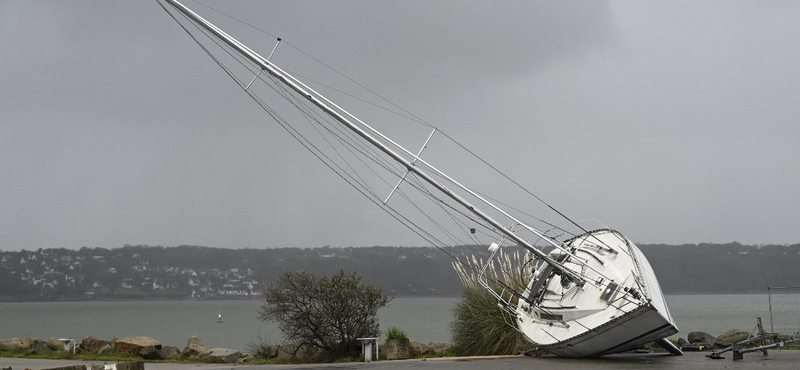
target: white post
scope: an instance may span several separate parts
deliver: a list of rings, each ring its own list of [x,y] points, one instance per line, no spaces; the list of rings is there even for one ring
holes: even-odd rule
[[[372,362],[372,346],[373,342],[375,343],[376,353],[376,361],[379,360],[378,345],[378,338],[371,337],[373,338],[355,338],[360,341],[361,341],[362,345],[362,350],[365,356],[365,362]]]
[[[75,340],[72,338],[59,338],[58,340],[62,342],[63,342],[64,346],[65,352],[68,352],[69,350],[70,343],[74,344],[73,345],[73,353],[74,355],[76,351],[75,347]]]
[[[365,341],[365,347],[364,345],[365,351],[365,361],[367,362],[371,362],[372,360],[372,341]]]

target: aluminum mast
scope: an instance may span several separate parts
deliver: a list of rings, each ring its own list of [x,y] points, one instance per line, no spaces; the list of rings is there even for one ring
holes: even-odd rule
[[[418,176],[492,226],[510,239],[521,245],[579,285],[585,284],[586,280],[550,257],[546,254],[509,230],[497,221],[440,183],[364,130],[353,123],[337,111],[333,109],[315,95],[319,96],[326,100],[322,95],[316,92],[312,93],[296,82],[294,77],[283,71],[251,49],[229,35],[176,0],[164,0],[176,9],[199,24],[248,59],[273,76],[352,131]],[[475,195],[472,191],[459,184],[465,190]],[[539,236],[549,240],[540,233],[533,231]],[[407,152],[402,146],[395,144],[400,148]]]

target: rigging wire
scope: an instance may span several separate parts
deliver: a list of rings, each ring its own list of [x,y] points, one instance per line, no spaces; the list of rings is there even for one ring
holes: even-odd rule
[[[335,172],[349,184],[365,196],[377,204],[374,199],[369,197],[366,193],[374,194],[366,185],[361,188],[355,184],[363,185],[348,175],[349,179],[344,176],[345,171],[297,131],[291,125],[251,91],[247,89],[242,81],[206,47],[173,16],[171,12],[167,12],[201,48],[241,87],[275,120],[291,135],[328,167]],[[387,208],[381,207],[399,221],[431,244],[439,249],[444,253],[452,258],[459,264],[464,264],[456,257],[455,253],[451,252],[445,249],[455,250],[449,246],[436,238],[426,230],[409,219],[392,209],[391,213]],[[248,64],[253,65],[239,56],[238,53],[231,53],[230,47],[218,41],[216,37],[211,37],[208,32],[190,20],[184,15],[183,17],[210,40],[226,53],[249,71]],[[285,91],[280,95],[289,101],[308,118],[310,114],[307,112],[312,111],[308,106],[306,102],[296,99],[294,95],[288,92],[282,84],[273,84],[272,87],[274,91],[276,87]],[[380,156],[369,156],[368,154],[367,158],[384,158]],[[449,205],[454,210],[466,216],[464,213]],[[422,192],[432,195],[428,190]],[[431,222],[436,223],[433,219],[428,217]],[[501,284],[503,283],[495,280],[495,283]],[[354,140],[355,143],[359,143],[359,140]],[[409,204],[415,204],[409,200]],[[442,230],[446,230],[442,227],[438,226]],[[312,120],[319,122],[316,118]],[[306,110],[300,107],[305,106]],[[338,172],[334,167],[339,168]],[[404,223],[400,218],[405,219]],[[338,124],[333,126],[338,128]],[[420,211],[423,215],[426,213]],[[385,165],[384,168],[388,169]]]
[[[402,116],[407,118],[412,121],[419,123],[431,128],[435,128],[434,126],[367,87],[344,74],[310,54],[304,51],[287,40],[283,41],[292,48],[298,51],[325,67],[365,90],[369,92],[395,107],[407,113],[410,117]],[[539,201],[578,227],[585,232],[586,230],[537,196],[494,166],[489,163],[481,157],[450,136],[445,132],[441,132],[445,137],[496,172]],[[204,4],[196,0],[192,0],[195,2],[237,22],[276,38],[277,36],[236,18],[219,10]],[[392,110],[386,109],[385,110],[398,114]],[[613,252],[613,248],[607,247],[611,251]],[[380,105],[369,103],[379,107]],[[599,242],[604,243],[595,237]]]
[[[363,187],[360,182],[356,181],[339,166],[298,131],[286,120],[253,92],[249,90],[244,91],[271,117],[294,138],[310,152],[346,182],[412,231],[453,259],[458,265],[464,265],[455,253],[447,250],[447,245],[417,224],[390,207],[382,207],[377,198],[368,196],[368,187]],[[245,86],[243,82],[226,66],[180,22],[163,5],[159,3],[165,10],[220,67],[244,90]],[[191,23],[218,46],[244,66],[241,59],[232,54],[225,45],[217,42],[215,38],[211,37],[201,28],[184,16],[184,18]],[[291,94],[278,94],[282,96],[308,117],[307,111],[298,104],[296,100],[286,98],[295,96]],[[276,86],[284,87],[279,84],[271,85],[274,91]],[[320,123],[315,118],[311,120]],[[501,284],[498,280],[496,283]]]
[[[363,145],[360,140],[353,140],[353,133],[331,123],[327,117],[312,109],[305,102],[298,99],[296,95],[284,91],[281,95],[301,112],[309,123],[317,122],[311,125],[340,159],[346,163],[349,171],[341,167],[322,150],[305,137],[253,92],[245,90],[262,108],[267,113],[308,150],[333,171],[375,204],[380,206],[380,202],[375,192],[345,158],[317,127],[321,126],[329,133],[338,140],[342,147],[347,150],[387,185],[388,181],[378,174],[357,155],[350,148]],[[445,137],[509,181],[577,227],[585,233],[590,233],[574,221],[530,191],[444,132],[437,129]],[[404,216],[398,211],[392,207],[381,207],[385,211],[421,237],[438,248],[461,264],[458,258],[444,249],[448,246],[416,223]],[[466,224],[456,219],[458,215],[479,224],[484,224],[464,212],[456,209],[451,205],[437,197],[423,184],[414,176],[417,185],[413,186],[427,197],[450,217],[452,221],[459,225],[459,229],[465,230]],[[324,63],[293,45],[287,42],[288,45],[385,101],[409,115],[407,116],[386,108],[381,108],[388,111],[429,127],[435,127],[411,113]],[[162,7],[184,30],[238,85],[244,89],[244,83],[223,63],[159,2]],[[232,54],[227,46],[221,44],[190,20],[191,23],[229,55],[250,71],[252,63],[243,63],[237,52]],[[446,234],[463,245],[463,241],[448,231],[439,223],[429,217],[429,221]],[[504,203],[498,202],[504,205],[556,229],[569,233],[564,230]],[[395,162],[387,160],[381,167],[397,176],[401,176],[397,169],[390,170],[389,167],[397,167]],[[230,16],[199,2],[195,2],[237,21],[267,34],[271,34]],[[356,97],[340,90],[335,90],[380,108],[381,106]],[[354,150],[364,153],[360,150],[375,151],[371,147],[367,146]],[[468,235],[473,242],[481,243],[476,237],[470,233]],[[382,156],[367,155],[367,158],[376,158],[385,161]],[[593,235],[596,240],[610,249],[602,240]],[[275,83],[272,87],[274,92],[277,85],[285,90],[281,84]],[[336,135],[330,127],[340,132],[345,136]],[[403,194],[404,199],[409,200],[408,196]],[[421,209],[417,208],[421,213],[425,214]],[[324,120],[328,125],[322,124]],[[267,81],[261,76],[262,81]],[[450,212],[445,208],[451,208]],[[500,281],[495,282],[502,285]]]
[[[442,135],[475,158],[545,206],[576,227],[586,235],[590,232],[571,218],[532,192],[498,168],[487,161],[443,131],[437,128],[426,121],[362,84],[298,47],[287,40],[285,43],[292,48],[305,55],[312,60],[329,69],[344,78],[405,113],[404,115],[384,107],[383,109],[394,113],[413,121],[424,125],[431,128],[435,128],[442,133]],[[234,21],[275,38],[278,38],[273,34],[221,11],[196,0],[192,0],[196,3],[222,15]],[[615,253],[614,249],[592,234],[592,237],[606,248],[610,251]],[[370,103],[378,107],[383,107],[377,104]]]

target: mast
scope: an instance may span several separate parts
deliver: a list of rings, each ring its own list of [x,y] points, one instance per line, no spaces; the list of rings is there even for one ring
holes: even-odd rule
[[[193,20],[252,62],[303,97],[340,123],[393,159],[434,187],[509,238],[525,248],[577,284],[581,286],[585,284],[586,280],[550,257],[488,215],[420,169],[366,131],[327,104],[328,100],[318,93],[306,87],[295,78],[278,67],[191,10],[176,0],[165,0],[177,10]],[[488,204],[485,200],[467,188],[444,175],[449,179],[471,194],[476,196]],[[535,229],[527,228],[556,246],[560,247]],[[410,153],[398,144],[391,142],[406,153]],[[372,131],[384,138],[376,129],[367,126]],[[508,217],[514,218],[498,208],[493,207]]]

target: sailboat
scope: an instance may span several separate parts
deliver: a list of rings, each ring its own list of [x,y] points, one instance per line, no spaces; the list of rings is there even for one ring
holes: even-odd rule
[[[289,73],[270,60],[281,39],[266,58],[260,55],[176,0],[158,0],[160,4],[257,104],[309,151],[349,184],[399,222],[446,253],[452,253],[447,240],[455,242],[465,240],[486,246],[483,268],[476,270],[482,285],[497,298],[500,313],[537,348],[564,357],[589,357],[624,352],[654,341],[677,356],[683,353],[666,338],[678,332],[654,272],[646,258],[636,245],[621,233],[606,226],[588,228],[569,218],[460,144],[455,145],[500,174],[484,184],[490,191],[468,186],[433,165],[423,154],[434,136],[455,141],[441,130],[418,119],[430,132],[419,151],[411,151],[311,87],[309,82]],[[526,252],[526,262],[518,267],[524,280],[518,288],[489,277],[486,271],[507,248],[517,248]],[[567,226],[559,226],[531,215],[520,197],[509,200],[489,195],[493,186],[503,195],[512,189],[520,190],[525,199],[531,198],[567,221]],[[300,123],[306,123],[314,129],[304,132],[290,119],[278,112],[280,101],[299,112]],[[458,159],[447,163],[459,170],[471,168]],[[264,98],[263,94],[272,94],[278,98]],[[314,134],[325,138],[315,141]],[[226,66],[225,57],[233,62]],[[216,55],[211,49],[221,50]]]

